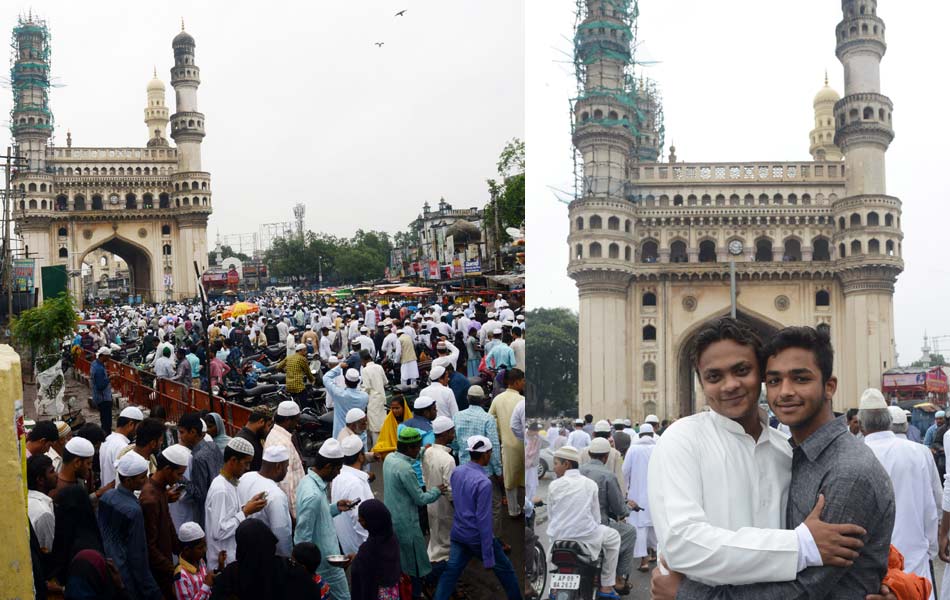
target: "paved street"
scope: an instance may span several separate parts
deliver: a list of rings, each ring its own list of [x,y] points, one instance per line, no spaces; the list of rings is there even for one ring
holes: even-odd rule
[[[646,600],[650,598],[650,573],[644,573],[634,570],[630,578],[633,588],[628,598],[632,600]],[[541,507],[538,511],[535,523],[535,531],[544,547],[550,549],[550,541],[547,535],[547,507]],[[548,486],[555,476],[553,472],[549,472],[539,483],[537,495],[546,499]],[[936,579],[936,589],[939,593],[946,564],[937,559],[934,564]],[[544,594],[549,593],[546,587]]]

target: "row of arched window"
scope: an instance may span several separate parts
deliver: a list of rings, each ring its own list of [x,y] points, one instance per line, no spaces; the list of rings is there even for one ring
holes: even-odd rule
[[[838,230],[845,230],[848,226],[852,227],[869,226],[880,226],[880,217],[877,212],[871,212],[867,213],[866,218],[862,219],[861,213],[852,213],[847,221],[844,217],[839,217],[838,222]],[[890,227],[894,225],[894,216],[890,213],[884,213],[884,226]],[[900,220],[898,216],[897,221],[897,227],[900,227]]]
[[[691,193],[685,197],[680,194],[673,195],[672,206],[717,206],[792,205],[812,205],[813,201],[812,196],[806,193],[799,196],[793,192],[786,196],[780,193],[770,196],[764,193],[760,193],[757,197],[750,193],[741,197],[737,194],[732,194],[727,199],[725,195],[719,194],[714,197],[708,194],[700,196]],[[671,205],[670,197],[664,194],[657,197],[650,195],[644,196],[643,205],[647,207],[665,207]],[[837,197],[833,195],[829,200],[833,201]]]
[[[867,241],[867,251],[865,252],[861,240],[853,240],[850,244],[850,253],[846,253],[847,247],[845,243],[839,244],[839,257],[867,254],[875,255],[876,254],[881,254],[881,245],[879,240],[873,238]],[[886,240],[884,248],[884,253],[888,256],[896,256],[895,243],[891,240]],[[900,249],[899,243],[896,247],[898,253]]]
[[[53,201],[30,199],[29,201],[21,200],[19,206],[21,210],[34,209],[65,211],[69,210],[67,196],[61,194]],[[162,209],[172,208],[172,204],[168,193],[160,193],[156,206],[152,193],[147,193],[142,196],[142,209],[149,209],[157,208]],[[210,202],[208,197],[175,198],[174,207],[189,206],[209,206]],[[124,207],[130,210],[138,209],[138,199],[134,193],[125,194]],[[102,210],[104,206],[104,200],[102,194],[94,194],[91,198],[91,204],[88,208],[92,210]],[[76,194],[73,200],[73,210],[87,210],[86,198],[81,194]]]
[[[193,190],[200,190],[198,189],[207,190],[208,188],[208,181],[200,181],[200,185],[198,181],[191,181],[190,184],[190,189]],[[189,182],[184,182],[180,183],[180,184],[176,182],[174,187],[175,191],[188,190],[189,188]]]
[[[174,172],[173,167],[117,167],[102,168],[96,167],[65,167],[57,167],[56,174],[62,176],[83,176],[108,176],[157,175],[168,175]]]
[[[785,262],[796,262],[802,260],[802,242],[796,238],[788,238],[784,241],[780,254],[774,251],[772,241],[767,238],[759,238],[755,243],[754,262],[770,262],[778,260]],[[641,244],[638,259],[640,263],[659,263],[659,245],[656,240],[648,239]],[[716,241],[706,239],[700,242],[697,257],[698,262],[716,263],[718,259]],[[829,240],[823,237],[812,239],[812,261],[831,261]],[[686,242],[682,240],[675,240],[670,245],[670,263],[689,263],[689,255]],[[587,249],[586,258],[603,258],[603,246],[598,242],[591,242]],[[616,243],[610,243],[607,252],[607,258],[620,259],[620,246]],[[575,244],[574,259],[585,259],[584,244]],[[630,245],[624,248],[624,260],[632,261]]]
[[[603,229],[603,219],[598,215],[592,215],[588,221],[590,229]],[[610,216],[607,221],[607,229],[618,231],[620,230],[620,219],[615,216]],[[577,217],[576,222],[576,230],[584,230],[584,217]],[[624,232],[628,233],[631,231],[632,223],[630,219],[626,219],[624,222]]]

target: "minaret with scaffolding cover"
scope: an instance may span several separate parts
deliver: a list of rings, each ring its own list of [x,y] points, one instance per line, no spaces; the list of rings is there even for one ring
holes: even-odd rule
[[[53,116],[49,107],[50,69],[50,53],[49,32],[45,22],[31,15],[25,18],[20,17],[13,30],[12,43],[13,57],[10,80],[13,96],[13,106],[10,116],[11,130],[20,156],[30,160],[20,168],[32,172],[45,172],[46,149],[53,132]]]

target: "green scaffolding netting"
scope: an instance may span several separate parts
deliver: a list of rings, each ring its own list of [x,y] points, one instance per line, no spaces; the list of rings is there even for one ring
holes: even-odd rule
[[[577,127],[581,127],[589,125],[597,125],[607,127],[615,127],[619,126],[628,128],[635,135],[640,135],[636,125],[632,123],[629,119],[610,119],[606,118],[596,119],[591,118],[578,124]]]

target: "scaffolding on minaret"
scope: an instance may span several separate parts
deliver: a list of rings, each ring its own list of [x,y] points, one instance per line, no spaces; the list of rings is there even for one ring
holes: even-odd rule
[[[304,222],[306,206],[302,203],[299,203],[294,206],[293,210],[295,221],[296,235],[301,239],[303,239],[304,233]]]
[[[573,58],[578,95],[570,100],[570,112],[573,138],[577,124],[574,106],[577,101],[595,97],[608,97],[629,110],[627,118],[591,118],[581,124],[594,124],[606,127],[625,127],[632,133],[636,141],[630,159],[636,162],[655,162],[661,159],[665,142],[665,130],[662,98],[656,81],[641,74],[637,78],[636,67],[648,66],[654,62],[636,60],[639,9],[637,0],[600,0],[601,15],[610,10],[609,19],[599,19],[589,13],[589,0],[576,0],[574,47]],[[588,66],[602,60],[614,60],[623,64],[623,84],[618,88],[587,85]],[[575,198],[583,197],[587,192],[583,171],[583,160],[577,147],[573,146]]]
[[[13,95],[13,107],[10,114],[10,126],[12,135],[16,137],[19,133],[30,130],[46,130],[53,134],[53,116],[49,106],[50,70],[50,36],[46,21],[30,15],[25,18],[21,15],[12,31],[11,44],[11,68],[10,83]]]

